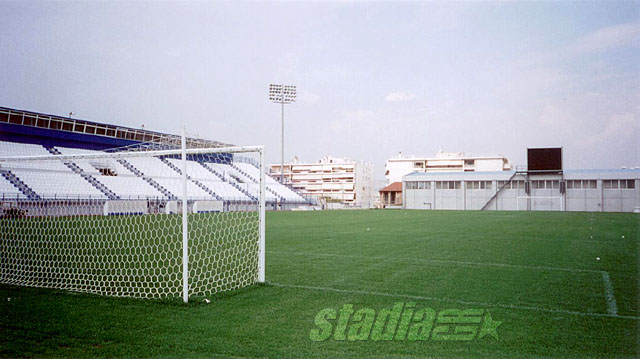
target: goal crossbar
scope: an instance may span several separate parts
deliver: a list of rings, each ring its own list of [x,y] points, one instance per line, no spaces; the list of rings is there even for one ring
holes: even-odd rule
[[[546,199],[552,199],[550,200],[556,199],[559,201],[560,207],[560,211],[564,211],[563,198],[564,197],[558,196],[518,196],[516,202],[517,211],[518,210],[520,210],[520,200],[523,199],[529,200]]]

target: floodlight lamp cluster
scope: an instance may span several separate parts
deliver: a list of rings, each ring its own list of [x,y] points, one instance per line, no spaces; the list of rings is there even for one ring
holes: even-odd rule
[[[269,100],[275,103],[288,104],[296,101],[296,85],[290,85],[270,84],[269,91]]]

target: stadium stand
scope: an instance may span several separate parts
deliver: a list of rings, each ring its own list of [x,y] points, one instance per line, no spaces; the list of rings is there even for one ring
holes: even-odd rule
[[[170,168],[164,162],[157,158],[151,157],[147,158],[132,158],[125,160],[136,168],[146,176],[150,176],[155,181],[174,195],[180,194],[182,192],[181,181],[181,175]],[[205,190],[199,187],[190,180],[187,184],[187,193],[190,198],[195,198],[210,199],[215,198]]]
[[[187,172],[191,178],[201,182],[219,196],[226,200],[249,200],[249,198],[241,191],[230,184],[217,177],[203,166],[203,163],[189,160],[187,163]],[[178,170],[181,168],[181,161],[177,159],[171,159],[169,158],[165,160],[178,169],[177,173],[182,173]]]
[[[1,177],[0,178],[0,193],[2,193],[2,198],[26,198],[26,196],[16,187],[8,180],[3,176]]]
[[[181,173],[182,164],[180,159],[165,157],[136,157],[123,159],[76,159],[69,161],[3,162],[0,168],[0,197],[34,199],[67,199],[80,198],[100,200],[133,199],[177,200],[182,192]],[[147,149],[167,149],[178,148],[181,137],[162,133],[26,111],[0,107],[0,157],[13,156],[35,156],[97,154],[105,152],[136,151]],[[190,158],[187,162],[187,192],[190,200],[256,201],[259,193],[259,169],[244,158],[235,159],[229,154],[222,154],[206,159]],[[311,203],[302,196],[265,174],[266,182],[265,201],[273,207],[290,208]],[[187,145],[191,147],[209,147],[232,146],[213,141],[187,138]]]
[[[107,198],[111,192],[117,199],[175,199],[181,191],[181,160],[173,158],[162,159],[150,157],[148,158],[131,158],[126,160],[104,159],[97,160],[79,159],[72,161],[45,161],[34,163],[18,162],[4,165],[3,170],[9,171],[39,196],[46,198],[86,197],[93,198]],[[215,199],[234,201],[247,201],[257,198],[259,191],[258,177],[260,172],[254,165],[241,162],[227,164],[187,160],[187,171],[189,178],[187,190],[190,198]],[[22,155],[43,156],[54,154],[73,155],[103,153],[101,151],[64,147],[59,146],[46,148],[42,145],[7,142],[1,141],[0,152],[7,156],[18,156]],[[307,203],[304,198],[270,177],[265,175],[267,182],[266,202],[284,201],[295,203]],[[24,193],[4,175],[1,190],[6,197],[25,197]],[[153,182],[149,183],[149,177]]]
[[[43,161],[39,162],[12,162],[3,164],[3,169],[9,171],[42,198],[108,198],[101,191],[71,169],[61,161]],[[0,152],[5,156],[46,156],[51,155],[47,149],[40,145],[19,143],[0,142]]]
[[[266,183],[267,187],[277,196],[287,201],[304,201],[305,199],[297,193],[293,191],[287,187],[282,185],[273,178],[269,176],[266,176]],[[259,169],[251,164],[242,162],[234,162],[233,165],[240,173],[254,183],[258,183],[257,178],[259,178]]]
[[[164,197],[163,193],[133,173],[118,162],[113,160],[102,159],[98,161],[84,160],[74,160],[74,163],[86,173],[92,176],[105,185],[121,199],[146,198],[160,198]],[[95,151],[80,149],[57,147],[60,153],[68,155],[81,154],[91,154],[100,153],[100,151]]]

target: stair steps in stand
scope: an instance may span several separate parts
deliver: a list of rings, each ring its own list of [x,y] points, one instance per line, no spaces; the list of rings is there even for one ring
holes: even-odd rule
[[[78,166],[74,162],[64,161],[64,165],[79,175],[102,193],[111,200],[116,200],[120,197],[112,191],[102,183],[92,176],[86,173]],[[62,154],[59,150],[54,147],[45,147],[49,153],[56,155],[60,155]]]
[[[232,163],[229,165],[248,179],[254,183],[259,183],[259,181],[245,171],[238,167]],[[282,202],[286,201],[286,199],[275,191],[267,186],[265,182],[265,189],[271,193]]]
[[[201,182],[198,180],[194,179],[187,175],[187,179],[195,184],[199,187],[217,200],[223,201],[222,200],[224,199],[216,193]],[[160,158],[160,160],[175,171],[181,175],[182,175],[182,170],[170,162],[165,158],[163,157],[164,158]]]
[[[41,197],[32,189],[21,180],[13,173],[9,170],[4,169],[0,171],[1,175],[11,183],[30,200],[41,200]]]
[[[252,200],[257,202],[258,198],[254,196],[245,189],[244,189],[238,185],[238,184],[231,181],[225,181],[224,176],[213,169],[207,166],[203,163],[199,162],[201,166],[218,177],[220,180],[224,181],[232,186],[251,199]]]
[[[178,197],[173,194],[168,190],[155,181],[151,178],[146,176],[140,171],[124,159],[118,159],[116,161],[122,165],[134,174],[144,180],[159,191],[164,195],[171,200],[178,200]]]

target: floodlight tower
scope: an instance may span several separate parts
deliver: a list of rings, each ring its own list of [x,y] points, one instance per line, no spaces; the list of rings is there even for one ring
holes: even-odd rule
[[[296,86],[292,85],[270,84],[269,91],[269,98],[271,102],[281,104],[282,131],[281,138],[281,183],[284,184],[284,105],[289,103],[295,102],[296,98]]]

